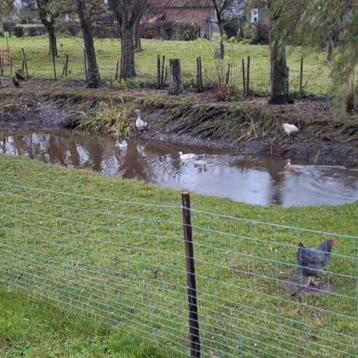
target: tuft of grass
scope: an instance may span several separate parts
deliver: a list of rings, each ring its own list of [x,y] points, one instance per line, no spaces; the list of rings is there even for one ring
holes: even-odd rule
[[[30,298],[15,290],[6,290],[0,287],[0,356],[6,358],[16,358],[20,357],[37,358],[67,357],[86,358],[94,357],[139,358],[145,357],[160,358],[170,357],[170,355],[155,348],[143,338],[139,338],[134,331],[117,330],[103,321],[91,320],[86,316],[66,311],[37,298]]]
[[[131,120],[134,110],[134,104],[130,103],[126,104],[122,101],[122,105],[114,104],[110,99],[108,102],[100,101],[96,106],[94,115],[86,113],[83,113],[83,117],[80,123],[79,130],[94,132],[99,132],[109,134],[117,134],[124,138],[128,138],[132,132],[133,126],[133,121]]]

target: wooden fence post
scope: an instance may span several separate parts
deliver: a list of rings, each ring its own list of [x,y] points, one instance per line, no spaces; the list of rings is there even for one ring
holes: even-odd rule
[[[116,81],[118,81],[119,76],[119,72],[120,62],[119,59],[116,64],[115,80]]]
[[[190,194],[185,191],[182,195],[183,217],[183,222],[185,246],[186,261],[187,279],[188,293],[189,315],[190,348],[191,352],[191,358],[200,358],[200,337],[199,322],[197,302],[197,295],[196,282],[195,267],[194,250],[192,236],[191,211],[190,208]]]
[[[203,92],[204,91],[202,71],[202,59],[203,58],[199,57],[196,59],[197,65],[197,89],[199,93]]]
[[[54,45],[52,43],[52,52],[51,50],[52,56],[53,69],[54,75],[54,80],[57,80],[56,62],[56,58]]]
[[[251,60],[250,56],[248,56],[247,61],[247,75],[246,92],[248,96],[250,93],[250,70]]]
[[[299,84],[300,94],[303,95],[303,68],[304,62],[303,57],[301,57],[300,66],[300,75]]]
[[[178,95],[184,92],[184,88],[183,86],[182,79],[181,64],[180,59],[170,59],[169,64],[170,69],[169,70],[169,74],[170,80],[168,94],[171,95]]]
[[[28,80],[29,76],[27,60],[24,48],[22,48],[22,69],[23,73],[25,71],[26,77]]]
[[[247,93],[246,88],[246,81],[245,66],[245,59],[242,59],[242,73],[243,87],[243,91],[245,97]]]
[[[68,75],[68,68],[69,60],[69,56],[67,53],[65,56],[64,68],[63,66],[62,76],[63,76],[67,77]]]
[[[161,68],[161,61],[159,53],[157,56],[157,89],[160,89],[161,87],[161,72],[160,74]]]
[[[164,78],[165,80],[165,63],[166,59],[164,55],[162,58],[161,76],[160,80],[160,84],[161,88],[164,87],[165,83]]]
[[[85,77],[87,83],[88,81],[88,76],[87,61],[87,54],[85,49],[83,50],[84,56],[84,63]]]

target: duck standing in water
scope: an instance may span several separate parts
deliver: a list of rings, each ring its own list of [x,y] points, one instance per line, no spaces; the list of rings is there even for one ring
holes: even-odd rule
[[[141,117],[141,111],[138,109],[137,108],[134,112],[137,116],[136,122],[135,123],[136,127],[140,133],[143,133],[146,128],[147,130],[148,124],[148,123],[143,121]]]
[[[182,154],[184,153],[180,151],[179,154],[181,162],[182,161],[190,160],[195,158],[196,157],[195,154]]]
[[[126,140],[120,141],[120,140],[119,136],[116,144],[116,145],[119,149],[124,151],[127,150],[128,146],[128,144]]]
[[[204,154],[203,157],[194,161],[194,166],[199,167],[203,167],[205,168],[207,164],[207,162],[206,158],[207,158],[206,154]]]
[[[301,168],[302,167],[298,165],[294,165],[291,163],[291,159],[288,159],[285,163],[284,169],[285,168],[287,170],[297,170]]]

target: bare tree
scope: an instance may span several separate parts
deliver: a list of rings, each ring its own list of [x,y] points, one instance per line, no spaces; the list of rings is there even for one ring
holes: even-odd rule
[[[82,32],[87,61],[88,67],[88,88],[98,88],[100,84],[101,80],[98,66],[97,61],[95,49],[92,28],[92,23],[93,19],[103,12],[103,3],[101,7],[101,5],[94,0],[76,0],[75,7],[76,5],[76,12],[79,18]]]
[[[1,20],[5,17],[9,15],[10,15],[13,10],[14,6],[14,0],[0,0],[0,20]]]
[[[56,24],[57,20],[60,16],[66,12],[65,7],[66,2],[62,1],[50,0],[23,0],[22,4],[26,6],[33,12],[37,13],[41,23],[45,26],[49,36],[49,56],[57,56],[58,54],[57,46],[56,29]]]
[[[109,3],[115,17],[121,29],[121,57],[120,76],[122,79],[126,79],[130,77],[136,76],[135,61],[136,40],[137,36],[136,34],[141,20],[149,6],[148,0],[110,0]]]

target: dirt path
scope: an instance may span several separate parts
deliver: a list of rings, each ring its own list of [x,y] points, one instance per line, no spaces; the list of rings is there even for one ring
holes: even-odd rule
[[[106,103],[119,111],[132,111],[136,108],[140,108],[150,128],[146,137],[208,147],[228,148],[243,153],[253,155],[269,155],[320,164],[339,165],[358,167],[358,115],[347,115],[334,112],[327,101],[297,101],[293,106],[269,106],[265,98],[226,103],[216,102],[212,93],[198,95],[191,93],[178,97],[168,97],[165,92],[147,89],[129,90],[118,90],[108,87],[97,90],[87,90],[82,82],[29,81],[22,84],[20,89],[15,89],[9,81],[2,81],[0,92],[0,129],[29,128],[33,129],[72,128],[77,126],[83,118],[101,118],[101,104]],[[283,133],[281,125],[286,122],[293,123],[301,129],[297,136],[289,137]],[[99,126],[102,130],[110,132],[112,127]]]

